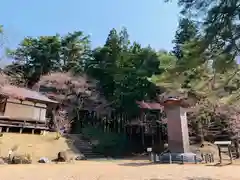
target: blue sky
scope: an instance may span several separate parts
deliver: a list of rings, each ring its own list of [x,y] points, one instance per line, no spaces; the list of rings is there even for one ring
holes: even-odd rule
[[[1,0],[0,23],[4,25],[5,32],[6,46],[14,49],[20,41],[26,36],[52,35],[59,33],[63,35],[70,31],[81,30],[87,34],[91,35],[92,45],[95,47],[103,44],[111,28],[119,29],[123,26],[127,27],[131,40],[135,40],[144,45],[150,44],[153,47],[157,49],[166,49],[168,50],[172,48],[172,40],[177,26],[178,18],[178,10],[176,2],[169,4],[162,3],[165,0],[67,0]]]

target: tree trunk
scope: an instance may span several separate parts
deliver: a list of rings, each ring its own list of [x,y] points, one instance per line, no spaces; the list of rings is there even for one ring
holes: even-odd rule
[[[57,136],[56,134],[56,139],[59,139],[61,135],[60,130],[59,124],[57,123],[56,114],[56,112],[54,108],[52,111],[52,116],[53,120],[56,130]]]
[[[236,158],[239,159],[240,158],[239,145],[239,140],[237,139],[235,140],[234,141],[234,145],[236,152]]]
[[[200,120],[196,123],[198,123],[198,131],[199,135],[198,135],[200,139],[200,141],[201,145],[204,141],[204,134],[202,122]]]

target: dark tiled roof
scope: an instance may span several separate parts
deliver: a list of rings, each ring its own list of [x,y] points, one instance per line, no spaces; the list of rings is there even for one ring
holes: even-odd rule
[[[0,88],[0,94],[11,97],[18,99],[27,100],[35,100],[43,102],[52,103],[59,103],[56,101],[54,101],[50,99],[46,96],[40,93],[29,89],[23,88],[18,87],[10,85],[5,85]]]
[[[153,103],[151,102],[152,103],[148,102],[140,101],[136,101],[136,102],[140,108],[144,109],[157,110],[162,110],[164,108],[161,104],[157,103]]]

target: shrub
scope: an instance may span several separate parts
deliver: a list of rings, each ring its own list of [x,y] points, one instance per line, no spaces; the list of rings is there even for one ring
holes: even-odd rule
[[[11,161],[12,164],[31,164],[32,162],[32,156],[30,154],[26,153],[22,155],[14,155]]]

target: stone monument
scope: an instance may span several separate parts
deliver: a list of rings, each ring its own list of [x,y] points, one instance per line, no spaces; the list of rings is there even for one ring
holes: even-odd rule
[[[187,121],[186,108],[184,108],[182,104],[181,105],[182,100],[173,98],[169,98],[163,102],[164,110],[166,114],[167,118],[168,136],[168,147],[171,153],[178,153],[189,152],[189,142],[188,125]]]
[[[161,156],[161,161],[164,162],[170,162],[168,161],[177,162],[196,162],[196,154],[190,152],[189,134],[188,129],[187,114],[187,110],[188,106],[187,105],[184,101],[183,99],[173,98],[168,98],[160,104],[164,105],[164,110],[166,114],[167,118],[168,140],[168,147],[169,153],[166,153]]]

